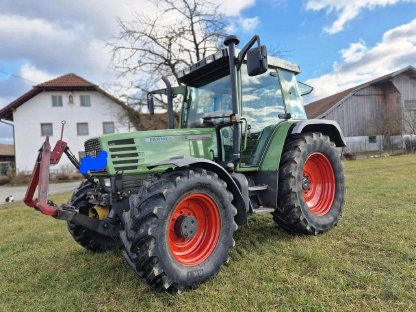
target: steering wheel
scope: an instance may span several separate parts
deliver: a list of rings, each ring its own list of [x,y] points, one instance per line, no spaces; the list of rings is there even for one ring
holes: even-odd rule
[[[201,120],[202,119],[205,121],[212,119],[220,119],[229,118],[230,114],[231,116],[231,111],[226,110],[222,110],[220,111],[216,111],[207,113],[201,116]]]

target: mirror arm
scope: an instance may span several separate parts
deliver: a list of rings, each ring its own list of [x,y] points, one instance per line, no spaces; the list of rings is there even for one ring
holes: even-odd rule
[[[150,115],[154,115],[154,108],[153,93],[149,92],[148,94],[147,92],[147,104],[149,112]]]
[[[250,41],[242,48],[238,55],[238,62],[242,62],[244,59],[248,51],[254,44],[254,43],[258,42],[258,46],[262,45],[261,44],[260,42],[260,38],[258,35],[254,35]]]
[[[158,89],[160,90],[156,90],[149,92],[147,93],[149,94],[153,94],[151,95],[157,94],[166,95],[167,93],[166,89]]]
[[[166,95],[168,99],[168,128],[170,129],[174,129],[174,120],[173,105],[172,88],[170,83],[166,76],[162,76],[162,79],[166,86]]]

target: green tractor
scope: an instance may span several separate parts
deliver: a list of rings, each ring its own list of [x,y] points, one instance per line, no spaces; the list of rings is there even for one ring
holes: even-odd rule
[[[85,152],[89,160],[104,156],[104,164],[101,169],[93,166],[83,173],[86,179],[73,193],[68,203],[59,206],[48,200],[49,165],[58,163],[62,154],[66,154],[78,170],[82,167],[61,137],[52,151],[47,138],[40,151],[24,202],[47,215],[67,221],[70,234],[84,248],[97,252],[121,249],[128,264],[139,277],[155,288],[174,290],[193,288],[211,278],[229,258],[229,251],[234,246],[233,233],[246,223],[249,214],[271,213],[278,226],[290,232],[317,235],[334,227],[340,219],[344,203],[345,183],[342,164],[336,147],[345,147],[344,139],[337,122],[325,120],[307,120],[301,96],[311,91],[310,87],[297,81],[296,76],[300,71],[298,65],[267,56],[265,46],[260,45],[260,38],[255,36],[236,54],[235,46],[240,42],[234,35],[225,39],[225,48],[178,73],[181,85],[172,87],[164,77],[166,88],[148,93],[149,112],[154,113],[154,98],[160,94],[167,98],[170,129],[105,135],[87,140],[85,144]],[[174,130],[173,98],[182,99],[179,126]],[[32,199],[37,186],[39,192],[38,199]]]

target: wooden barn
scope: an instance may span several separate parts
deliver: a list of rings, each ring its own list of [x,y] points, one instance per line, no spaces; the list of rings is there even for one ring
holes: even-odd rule
[[[305,106],[308,118],[318,118],[336,120],[339,124],[347,141],[348,149],[352,152],[359,152],[378,151],[396,149],[405,149],[414,151],[416,147],[416,68],[409,66],[392,73],[311,103]]]

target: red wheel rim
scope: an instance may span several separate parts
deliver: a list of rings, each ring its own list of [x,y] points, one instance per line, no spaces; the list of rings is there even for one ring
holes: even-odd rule
[[[330,161],[324,154],[317,152],[311,154],[305,162],[303,170],[303,181],[302,186],[303,190],[304,200],[312,213],[316,215],[324,215],[328,213],[332,206],[335,195],[335,185],[336,187],[334,172]]]
[[[168,230],[168,242],[170,251],[174,259],[178,262],[186,266],[194,266],[199,264],[208,258],[216,246],[219,236],[221,224],[219,212],[216,204],[210,196],[200,193],[195,193],[185,196],[176,206],[169,221]],[[193,237],[186,237],[178,228],[183,229],[187,224],[191,224],[192,221],[192,225],[196,224],[195,232],[186,232]]]

